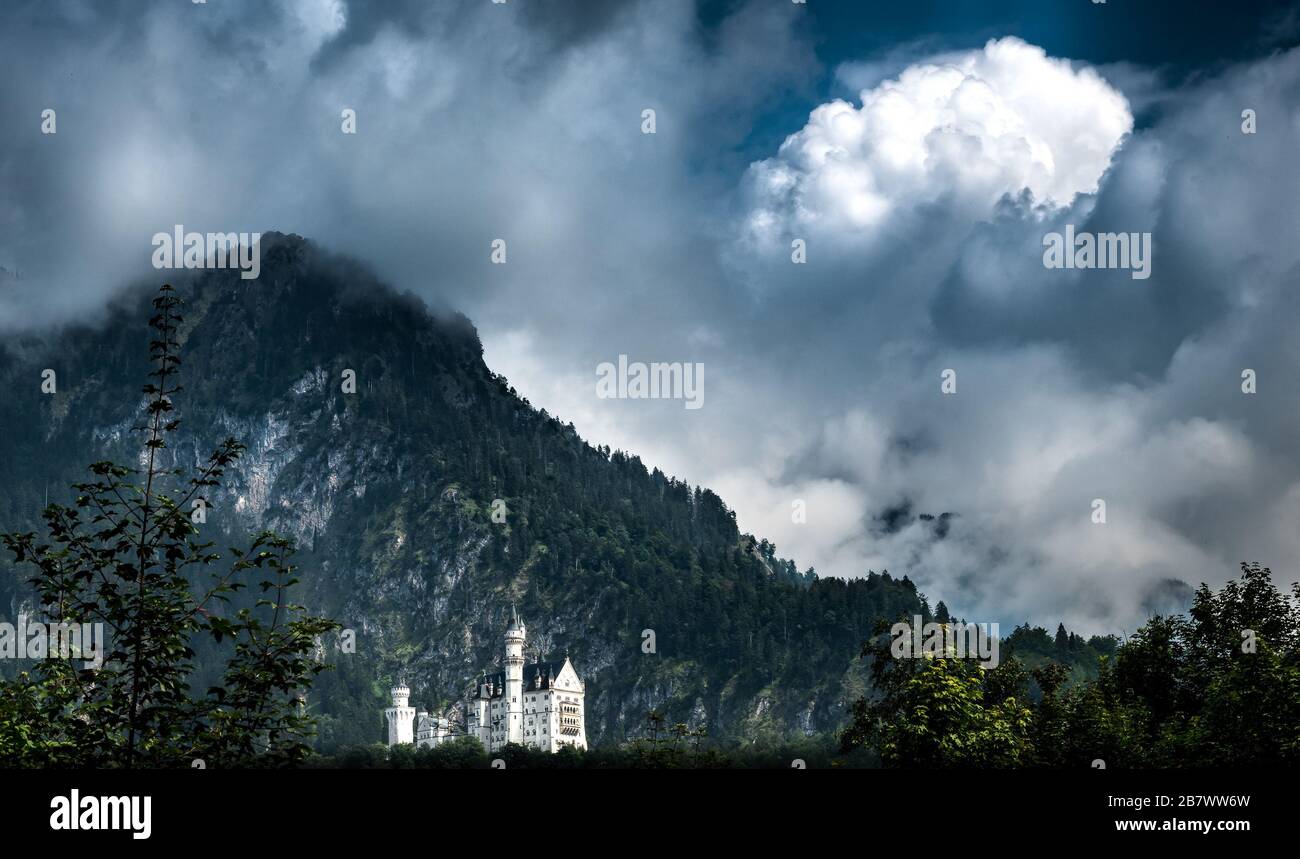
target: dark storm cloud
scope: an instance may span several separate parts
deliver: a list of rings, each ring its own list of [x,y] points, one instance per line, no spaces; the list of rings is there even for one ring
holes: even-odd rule
[[[812,54],[788,32],[789,10],[755,2],[716,24],[707,51],[690,3],[564,5],[558,17],[521,4],[347,4],[322,1],[286,4],[136,4],[120,19],[107,18],[95,4],[26,4],[0,35],[0,44],[21,72],[0,86],[0,108],[13,120],[0,152],[7,190],[0,202],[0,265],[22,271],[30,289],[6,324],[20,324],[32,314],[92,306],[128,272],[139,268],[152,233],[173,224],[296,231],[375,259],[388,275],[465,306],[511,286],[511,278],[493,278],[469,249],[508,233],[528,259],[530,237],[557,258],[571,257],[548,232],[567,219],[563,231],[589,230],[567,242],[609,247],[610,265],[623,265],[613,245],[621,231],[640,232],[648,244],[667,224],[640,224],[668,195],[684,191],[694,169],[746,131],[746,117],[766,98],[808,77]],[[552,268],[547,290],[580,293],[571,264]],[[639,130],[643,108],[661,112],[659,135],[646,139]],[[358,111],[360,134],[343,137],[338,117],[345,106]],[[57,109],[59,134],[39,134],[40,112]],[[84,250],[81,264],[56,250],[74,238]]]
[[[323,46],[313,61],[314,69],[325,71],[349,52],[368,45],[386,28],[392,28],[416,39],[424,39],[436,31],[454,38],[484,38],[468,25],[483,4],[482,0],[455,0],[432,4],[424,0],[347,0],[347,27]],[[535,51],[548,54],[581,45],[607,31],[619,17],[637,4],[628,0],[513,0],[499,5],[511,7],[496,13],[516,16],[518,22],[536,40]]]

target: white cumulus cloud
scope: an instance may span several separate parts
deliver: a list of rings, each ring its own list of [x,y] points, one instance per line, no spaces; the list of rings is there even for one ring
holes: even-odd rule
[[[775,157],[752,165],[749,178],[753,202],[747,225],[752,237],[763,242],[806,231],[862,233],[904,209],[942,201],[978,217],[988,212],[1002,196],[1028,190],[1037,202],[1066,207],[1078,194],[1095,192],[1115,150],[1134,127],[1127,99],[1091,69],[1076,67],[1012,36],[988,42],[982,49],[945,55],[907,67],[899,76],[862,92],[860,108],[838,99],[813,109],[806,127],[788,137]]]

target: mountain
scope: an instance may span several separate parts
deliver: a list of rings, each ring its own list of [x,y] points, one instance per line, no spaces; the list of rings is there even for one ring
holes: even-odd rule
[[[233,270],[167,273],[187,305],[181,333],[183,392],[175,399],[182,426],[169,444],[177,465],[196,466],[219,440],[234,435],[249,450],[213,497],[204,530],[221,546],[247,544],[247,534],[266,526],[297,538],[303,601],[355,632],[355,654],[328,645],[337,670],[321,676],[309,702],[321,719],[321,749],[380,740],[387,686],[400,676],[413,688],[412,702],[442,712],[461,701],[476,675],[500,659],[501,639],[512,602],[529,624],[529,647],[545,659],[568,654],[588,684],[588,735],[595,744],[639,735],[649,709],[731,739],[769,737],[835,729],[865,685],[859,649],[878,619],[930,612],[911,582],[880,573],[848,582],[801,574],[766,542],[739,533],[734,515],[717,495],[650,470],[633,454],[587,445],[571,426],[533,407],[485,365],[476,330],[463,315],[433,312],[420,300],[382,285],[363,265],[325,252],[297,235],[264,235],[260,279],[243,282]],[[45,499],[64,500],[95,459],[137,462],[148,352],[152,283],[124,292],[98,321],[20,337],[0,355],[0,382],[9,396],[0,416],[9,456],[0,461],[0,529],[34,530]],[[0,614],[11,620],[31,603],[26,588],[7,566],[0,577]],[[45,369],[55,370],[55,393],[40,390]],[[653,630],[654,652],[643,651],[646,630]],[[343,390],[354,373],[355,393]]]

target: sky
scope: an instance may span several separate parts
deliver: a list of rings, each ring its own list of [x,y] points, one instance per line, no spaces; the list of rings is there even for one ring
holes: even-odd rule
[[[148,273],[153,233],[170,230],[293,232],[365,261],[392,285],[468,315],[480,329],[487,361],[535,405],[573,423],[589,442],[635,451],[647,464],[720,493],[745,530],[768,538],[801,568],[849,578],[888,568],[971,621],[1058,623],[1086,632],[1133,631],[1150,612],[1172,608],[1170,581],[1223,583],[1245,559],[1272,565],[1280,585],[1300,578],[1297,305],[1293,290],[1300,272],[1300,11],[1284,3],[1044,2],[791,3],[784,0],[540,0],[235,2],[16,0],[0,14],[0,330],[10,333],[96,313],[127,282]],[[703,405],[597,396],[598,367],[619,359],[703,364]],[[1151,234],[1150,274],[1045,267],[1043,237],[1064,230]],[[506,264],[491,262],[493,240],[506,240]],[[356,111],[356,134],[342,131],[342,110]],[[41,133],[44,110],[55,110],[56,133]]]

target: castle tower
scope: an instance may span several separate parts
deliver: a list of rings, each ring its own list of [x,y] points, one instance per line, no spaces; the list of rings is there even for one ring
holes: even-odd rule
[[[390,746],[398,744],[409,744],[414,742],[414,731],[415,709],[408,705],[410,691],[403,681],[391,688],[392,706],[385,711],[385,715],[388,725],[388,742]]]
[[[505,701],[508,713],[506,736],[508,742],[522,743],[523,738],[523,695],[522,691],[524,658],[523,652],[526,634],[525,626],[520,620],[512,604],[511,621],[505,633],[506,654],[505,665]]]

